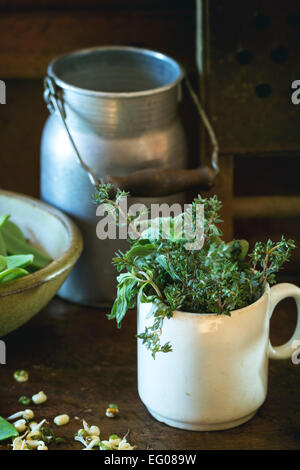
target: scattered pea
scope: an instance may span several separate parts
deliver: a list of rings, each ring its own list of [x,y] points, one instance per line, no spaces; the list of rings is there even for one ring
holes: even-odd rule
[[[28,421],[33,419],[34,415],[33,411],[29,409],[26,409],[26,410],[15,413],[7,418],[7,420],[13,420],[21,417]]]
[[[18,400],[18,402],[25,406],[27,406],[31,403],[31,399],[30,398],[25,396],[21,396]]]
[[[34,404],[39,405],[37,404],[41,404],[47,401],[47,397],[45,393],[42,391],[40,391],[40,392],[32,396],[32,400]]]
[[[63,415],[59,415],[54,418],[54,423],[58,426],[60,426],[68,424],[70,419],[68,415],[66,414],[61,414]]]
[[[28,409],[26,410],[25,410],[23,414],[23,418],[27,420],[32,420],[34,416],[34,412],[32,410]]]
[[[119,442],[118,450],[134,450],[134,446],[133,446],[129,443],[127,442],[125,438],[124,437],[120,443]]]
[[[13,375],[14,379],[18,382],[24,382],[28,381],[29,377],[29,375],[27,371],[23,370],[16,370]]]
[[[43,441],[40,441],[40,443],[37,448],[37,450],[48,450],[48,448]]]
[[[112,449],[111,447],[106,445],[106,444],[103,443],[105,442],[100,441],[99,446],[100,450],[112,450]]]
[[[73,438],[84,446],[83,450],[92,450],[97,447],[101,450],[132,450],[136,448],[129,443],[126,440],[128,433],[122,438],[115,434],[110,435],[109,440],[100,440],[100,431],[98,426],[89,426],[87,422],[83,419],[83,428],[79,429]],[[99,435],[97,434],[99,430]]]
[[[56,445],[59,445],[66,442],[64,438],[59,437],[58,436],[55,440]]]
[[[37,422],[33,421],[32,420],[29,424],[30,429],[32,430],[39,424]]]
[[[115,404],[109,404],[108,408],[106,410],[106,416],[110,418],[115,418],[119,412],[118,406]]]
[[[91,426],[90,429],[90,434],[93,436],[100,436],[100,430],[98,426]]]

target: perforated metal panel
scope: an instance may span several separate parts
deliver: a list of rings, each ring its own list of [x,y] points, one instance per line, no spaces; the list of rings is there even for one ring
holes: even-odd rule
[[[300,106],[293,105],[291,101],[291,84],[296,79],[300,79],[300,2],[296,0],[266,0],[260,1],[212,0],[202,2],[202,16],[204,59],[204,80],[205,98],[210,115],[220,142],[221,151],[227,153],[299,152],[300,148]]]

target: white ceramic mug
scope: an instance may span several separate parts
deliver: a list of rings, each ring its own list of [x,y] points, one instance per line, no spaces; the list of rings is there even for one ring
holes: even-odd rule
[[[169,340],[173,347],[173,351],[169,353],[157,353],[155,361],[143,343],[138,339],[138,390],[141,399],[153,417],[171,426],[184,429],[205,431],[226,429],[240,425],[253,417],[266,398],[268,375],[268,357],[276,359],[290,358],[295,351],[292,346],[294,340],[300,340],[300,288],[288,283],[282,283],[271,288],[267,287],[261,298],[247,307],[231,312],[231,316],[211,314],[198,314],[176,311],[171,319],[165,320],[161,339],[163,343]],[[274,309],[278,302],[287,297],[293,297],[297,303],[298,317],[296,329],[291,339],[285,344],[275,348],[269,342],[269,323]],[[142,304],[138,305],[138,333],[144,332],[145,326],[151,325],[152,319],[145,319],[152,304]]]

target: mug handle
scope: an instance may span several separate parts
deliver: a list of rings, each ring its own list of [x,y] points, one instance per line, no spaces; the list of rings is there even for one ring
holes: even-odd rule
[[[300,341],[300,288],[292,284],[288,283],[281,283],[274,286],[270,289],[269,320],[271,319],[274,310],[277,304],[282,300],[289,297],[294,298],[297,306],[297,324],[294,332],[292,336],[289,341],[282,345],[275,347],[272,346],[271,342],[269,342],[269,357],[273,359],[285,359],[290,358],[295,350],[295,347],[293,347],[293,342],[297,340]]]

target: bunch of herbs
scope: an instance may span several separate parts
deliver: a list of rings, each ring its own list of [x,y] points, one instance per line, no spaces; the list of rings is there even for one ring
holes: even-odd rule
[[[221,221],[219,215],[221,203],[216,196],[206,199],[199,196],[190,204],[194,215],[198,205],[202,205],[204,213],[203,245],[201,249],[189,250],[186,247],[187,240],[170,237],[166,238],[148,230],[141,233],[137,230],[136,236],[128,241],[131,246],[126,253],[119,251],[112,261],[120,273],[117,278],[118,282],[117,296],[108,318],[116,320],[119,328],[128,310],[136,307],[137,299],[141,302],[150,302],[152,306],[150,313],[153,319],[153,324],[138,336],[154,356],[159,352],[168,352],[172,350],[170,343],[161,344],[160,340],[164,319],[172,317],[174,311],[178,310],[202,314],[209,313],[220,315],[230,315],[231,311],[248,306],[262,296],[267,283],[271,284],[275,283],[275,275],[289,258],[295,243],[282,237],[277,243],[269,240],[265,243],[259,242],[255,244],[252,252],[248,254],[249,246],[247,240],[233,240],[227,243],[221,239],[222,233],[218,225]],[[101,185],[95,196],[96,202],[110,206],[118,213],[120,198],[129,195],[119,189],[115,190],[111,185]],[[127,216],[127,222],[132,224],[133,216]],[[109,196],[114,190],[114,198]],[[115,219],[120,221],[120,213]]]

